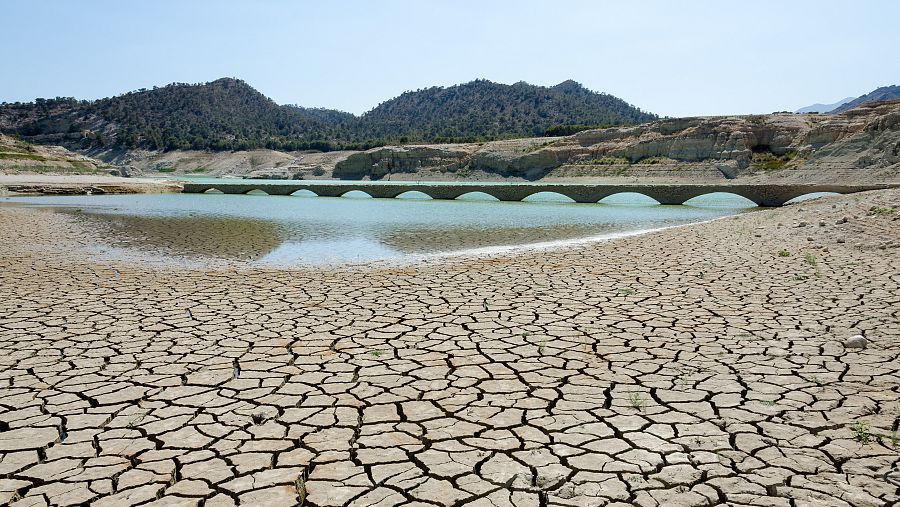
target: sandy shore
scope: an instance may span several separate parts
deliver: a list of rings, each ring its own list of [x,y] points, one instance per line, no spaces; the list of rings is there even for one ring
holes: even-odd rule
[[[145,178],[127,178],[115,176],[93,175],[59,175],[37,174],[0,174],[0,195],[57,194],[57,195],[78,194],[129,193],[157,193],[179,191],[180,185],[155,179]]]
[[[0,454],[0,501],[23,505],[129,505],[156,500],[155,505],[294,505],[358,505],[587,506],[610,505],[889,505],[900,500],[900,190],[843,196],[577,248],[433,261],[410,267],[282,270],[165,268],[93,261],[87,250],[96,239],[68,215],[39,209],[0,207]],[[867,348],[847,348],[846,338],[864,333]]]

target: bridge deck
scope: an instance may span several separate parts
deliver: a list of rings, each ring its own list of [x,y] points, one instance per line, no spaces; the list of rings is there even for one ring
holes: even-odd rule
[[[812,193],[831,192],[843,194],[894,187],[896,185],[830,185],[808,184],[779,185],[765,184],[576,184],[562,183],[513,183],[493,184],[452,182],[444,183],[323,181],[319,182],[287,181],[277,183],[244,181],[238,182],[184,183],[183,193],[201,193],[211,190],[217,190],[227,194],[244,194],[258,189],[270,195],[289,195],[301,190],[307,190],[323,197],[339,197],[350,191],[362,191],[375,198],[393,198],[410,191],[421,192],[434,199],[455,199],[466,193],[481,192],[492,196],[502,201],[520,201],[531,195],[541,192],[553,192],[566,196],[579,203],[595,203],[606,197],[620,193],[639,193],[652,198],[662,204],[682,204],[692,198],[715,192],[726,192],[742,196],[761,206],[780,206],[793,198]]]

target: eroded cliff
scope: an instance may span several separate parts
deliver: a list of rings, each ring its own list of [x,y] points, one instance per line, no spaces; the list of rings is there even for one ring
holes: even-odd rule
[[[784,114],[666,119],[637,126],[590,130],[566,137],[529,139],[474,144],[384,147],[353,154],[335,164],[331,175],[337,178],[356,179],[363,178],[380,179],[409,173],[464,177],[473,173],[525,179],[595,177],[683,177],[722,178],[755,177],[872,180],[897,180],[900,167],[900,100],[864,106],[839,115],[832,116]]]

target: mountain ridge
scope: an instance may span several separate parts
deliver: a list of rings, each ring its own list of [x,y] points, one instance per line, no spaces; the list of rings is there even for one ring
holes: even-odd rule
[[[841,113],[865,104],[873,102],[879,102],[891,100],[900,99],[900,85],[890,85],[888,86],[880,87],[866,94],[860,96],[851,101],[843,104],[828,112],[831,113]]]
[[[846,98],[830,104],[817,103],[797,109],[793,112],[800,114],[809,113],[817,113],[821,114],[828,113],[841,106],[855,99],[857,97],[846,97]]]

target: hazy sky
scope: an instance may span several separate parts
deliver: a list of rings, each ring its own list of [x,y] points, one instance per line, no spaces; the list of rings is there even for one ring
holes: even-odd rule
[[[330,107],[361,113],[406,90],[459,83],[481,78],[506,83],[521,81],[548,86],[571,78],[594,90],[611,93],[649,111],[668,116],[768,112],[860,95],[882,85],[900,84],[900,1],[755,0],[751,1],[489,1],[275,1],[179,0],[79,1],[7,0],[0,2],[3,14],[3,75],[0,79],[0,101],[32,100],[37,97],[97,98],[173,82],[203,82],[226,76],[241,78],[279,103]]]

